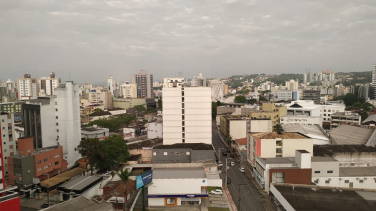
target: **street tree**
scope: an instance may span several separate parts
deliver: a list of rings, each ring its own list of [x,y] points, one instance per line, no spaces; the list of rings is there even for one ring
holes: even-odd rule
[[[124,189],[124,194],[125,198],[123,206],[123,210],[125,211],[126,209],[128,197],[128,189],[127,184],[128,186],[128,181],[129,177],[133,174],[132,173],[128,168],[124,169],[126,170],[120,169],[121,170],[117,173],[123,183]]]

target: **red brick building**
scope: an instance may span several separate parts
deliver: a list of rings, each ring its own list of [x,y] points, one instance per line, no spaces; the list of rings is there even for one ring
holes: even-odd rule
[[[27,138],[18,138],[18,148],[19,154],[9,157],[8,161],[9,167],[9,174],[10,184],[19,186],[20,187],[26,187],[33,184],[33,178],[36,178],[42,181],[54,176],[67,169],[67,161],[63,159],[63,151],[62,146],[55,146],[37,149],[33,150],[33,137]]]

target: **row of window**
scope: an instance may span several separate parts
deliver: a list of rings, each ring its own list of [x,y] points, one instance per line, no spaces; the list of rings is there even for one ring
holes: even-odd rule
[[[334,173],[332,172],[334,171],[331,170],[327,171],[327,173]],[[315,173],[320,173],[322,171],[315,171]]]
[[[170,152],[171,154],[175,153],[175,155],[179,155],[179,154],[179,152]],[[153,156],[156,156],[157,154],[157,152],[153,152]],[[185,155],[190,155],[190,152],[185,152]],[[168,154],[168,152],[164,152],[164,155],[167,156]],[[184,154],[184,152],[181,152],[180,154]]]

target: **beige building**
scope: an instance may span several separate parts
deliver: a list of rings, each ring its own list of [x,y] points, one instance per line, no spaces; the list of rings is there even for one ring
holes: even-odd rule
[[[221,116],[220,123],[220,129],[223,134],[227,137],[231,137],[233,140],[238,139],[244,138],[246,137],[248,132],[272,132],[272,121],[268,119],[264,118],[251,118],[244,116],[233,116],[227,115],[229,116]]]
[[[19,100],[35,99],[39,96],[54,96],[55,94],[54,89],[58,87],[61,82],[61,78],[55,78],[55,73],[51,72],[49,77],[35,78],[31,78],[31,74],[24,74],[24,78],[20,78],[17,80],[18,92],[19,92],[18,96]]]
[[[95,104],[104,105],[104,108],[107,109],[111,109],[112,107],[112,97],[111,93],[104,89],[100,90],[91,90],[89,93],[89,101],[91,104]]]
[[[262,117],[271,119],[273,123],[273,127],[274,127],[278,124],[280,124],[280,118],[281,116],[285,116],[287,113],[287,107],[285,106],[279,106],[273,103],[263,103],[261,109],[262,110],[257,110],[249,111],[248,114],[249,117],[260,118]]]
[[[146,108],[147,107],[146,104],[145,98],[132,98],[130,99],[113,99],[113,104],[112,104],[114,108],[120,108],[127,109],[131,107],[133,107],[137,105],[142,105]]]
[[[295,157],[295,150],[305,150],[313,155],[313,139],[311,139],[306,136],[299,133],[293,133],[283,132],[281,135],[276,132],[272,132],[270,133],[248,133],[248,148],[247,153],[248,161],[253,165],[255,165],[256,157],[263,158],[288,157]]]
[[[128,82],[126,82],[124,83],[120,86],[121,95],[124,97],[122,98],[137,98],[137,84],[131,84]]]

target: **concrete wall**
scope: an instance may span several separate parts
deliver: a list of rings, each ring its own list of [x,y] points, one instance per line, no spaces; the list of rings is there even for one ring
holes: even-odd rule
[[[141,154],[142,156],[141,162],[151,162],[152,158],[152,149],[133,149],[129,150],[129,151],[131,155]]]
[[[272,120],[251,120],[250,123],[250,131],[247,132],[272,132],[273,127]]]
[[[207,186],[207,179],[205,178],[189,179],[154,179],[153,177],[153,185],[149,186],[148,189],[148,193],[149,195],[166,194],[196,194],[201,193],[201,187],[203,186]],[[205,180],[205,182],[202,181]]]
[[[284,173],[284,183],[297,184],[302,184],[311,185],[311,179],[312,169],[270,169],[269,172],[269,179],[268,177],[269,183],[266,185],[265,183],[265,192],[266,190],[269,194],[269,186],[271,182],[272,184],[272,177],[273,173],[282,172]]]
[[[233,139],[237,139],[244,138],[248,135],[247,134],[246,120],[230,120],[230,124],[229,129],[230,135],[232,138]]]
[[[152,163],[190,163],[191,161],[191,149],[187,149],[154,149],[152,150],[153,154],[152,159]],[[187,156],[187,152],[189,153]]]
[[[147,135],[148,139],[164,138],[163,137],[163,125],[162,123],[152,122],[150,123],[148,123],[147,131]]]
[[[313,162],[311,163],[312,169],[312,178],[327,177],[338,177],[339,175],[339,162],[335,161],[331,162]],[[327,173],[327,171],[333,171],[333,173]],[[320,171],[320,173],[315,173],[316,171]]]
[[[283,116],[285,117],[281,117],[281,124],[290,124],[307,125],[313,125],[317,124],[318,125],[322,125],[322,118],[318,116],[316,117],[298,116]]]
[[[165,198],[148,198],[148,205],[151,206],[165,206]]]
[[[271,158],[276,157],[276,148],[277,148],[276,144],[276,140],[274,139],[262,139],[260,143],[261,143],[261,157],[264,158]],[[257,152],[255,153],[257,157]],[[292,157],[294,156],[289,156]]]
[[[283,139],[282,150],[282,157],[294,157],[295,155],[295,151],[298,150],[305,150],[309,152],[310,152],[311,156],[313,156],[313,140],[311,139]]]
[[[56,119],[57,113],[55,110],[55,98],[51,98],[50,100],[50,104],[42,105],[40,107],[41,128],[42,140],[42,147],[48,147],[57,145],[58,140],[57,139],[58,134],[57,133],[57,129],[56,122],[60,122]]]
[[[356,153],[335,153],[333,156],[333,158],[340,162],[341,167],[354,167],[358,166],[358,167],[362,166],[366,167],[367,166],[376,166],[376,152],[360,152]]]
[[[349,188],[352,182],[353,188],[368,189],[375,189],[376,191],[376,184],[374,178],[374,176],[359,176],[357,177],[312,177],[312,182],[315,182],[318,178],[318,182],[314,184],[320,186],[341,187]],[[330,179],[329,183],[325,182],[329,180]],[[364,181],[363,182],[362,184],[360,180]]]

